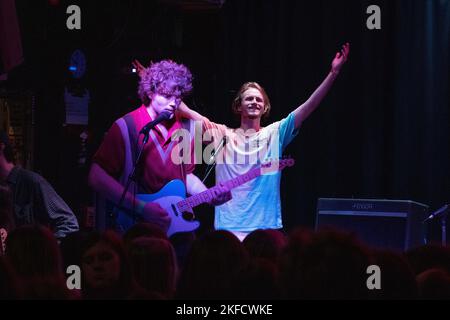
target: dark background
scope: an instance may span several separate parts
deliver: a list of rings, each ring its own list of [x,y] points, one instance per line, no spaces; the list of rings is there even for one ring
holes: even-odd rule
[[[287,229],[300,225],[313,227],[318,197],[406,199],[428,204],[431,212],[450,202],[449,78],[450,0],[334,1],[330,0],[300,1],[226,0],[222,4],[217,1],[63,1],[34,1],[16,0],[16,6],[21,33],[25,62],[9,74],[9,80],[0,84],[8,89],[31,90],[36,96],[34,169],[44,175],[76,211],[93,200],[86,184],[87,165],[81,168],[76,165],[80,128],[64,125],[63,87],[69,84],[87,88],[91,95],[88,148],[91,156],[98,146],[105,132],[116,118],[138,107],[137,88],[138,76],[129,72],[132,60],[137,58],[146,65],[151,61],[169,58],[188,65],[195,77],[193,94],[185,102],[214,121],[236,127],[229,106],[236,91],[245,81],[257,81],[267,90],[272,104],[271,122],[279,120],[305,101],[326,76],[336,51],[347,41],[351,44],[350,58],[321,106],[304,122],[299,135],[285,151],[296,159],[296,165],[283,173],[282,188],[283,219]],[[87,74],[80,80],[71,80],[68,69],[70,55],[74,49],[82,49],[87,57]],[[66,30],[66,7],[75,3],[81,7],[81,30]],[[368,30],[366,26],[366,8],[373,3],[381,7],[381,30]],[[206,226],[211,224],[211,208],[202,208],[198,211]],[[204,166],[197,166],[198,177],[203,178]],[[432,224],[432,237],[438,237],[438,227]]]

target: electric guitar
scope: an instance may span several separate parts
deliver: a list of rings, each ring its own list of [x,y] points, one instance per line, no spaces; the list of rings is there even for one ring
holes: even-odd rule
[[[186,219],[184,212],[192,212],[192,208],[204,203],[210,202],[213,198],[214,190],[217,186],[213,187],[198,194],[186,198],[186,189],[184,184],[181,180],[175,179],[166,184],[161,190],[153,194],[139,194],[135,197],[145,202],[151,202],[158,203],[167,212],[171,219],[171,223],[167,233],[169,237],[174,234],[180,232],[187,232],[196,230],[201,223],[192,219]],[[254,179],[263,174],[281,170],[287,167],[293,166],[295,162],[291,157],[286,159],[276,160],[267,162],[258,167],[253,169],[242,175],[238,176],[223,183],[223,186],[229,191],[249,181]],[[122,211],[117,211],[116,223],[121,232],[125,232],[136,223],[136,219],[132,214]]]

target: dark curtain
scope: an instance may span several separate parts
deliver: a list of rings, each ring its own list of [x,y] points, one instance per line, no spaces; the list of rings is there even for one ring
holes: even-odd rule
[[[0,75],[8,72],[15,67],[23,62],[23,57],[22,46],[15,4],[14,0],[1,0],[0,3]]]
[[[201,111],[216,121],[236,125],[231,116],[230,103],[240,85],[247,81],[257,81],[267,89],[273,107],[270,122],[279,120],[307,99],[328,73],[335,53],[346,40],[351,43],[350,57],[333,87],[318,109],[304,122],[299,135],[286,150],[296,158],[296,166],[285,170],[283,177],[284,222],[288,228],[299,224],[312,226],[318,197],[371,198],[414,200],[429,205],[431,211],[450,201],[449,112],[449,43],[450,1],[307,1],[227,1],[221,12],[220,34],[216,43],[217,60],[213,69],[216,73],[214,101]],[[366,28],[367,8],[372,3],[381,8],[381,30],[370,30]]]

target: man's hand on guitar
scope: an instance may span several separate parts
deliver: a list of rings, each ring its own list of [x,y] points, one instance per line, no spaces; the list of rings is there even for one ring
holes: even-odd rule
[[[220,184],[216,186],[216,187],[212,189],[213,193],[213,197],[212,199],[209,203],[210,205],[215,206],[221,205],[226,202],[232,199],[232,195],[230,191],[225,187],[221,184]]]
[[[169,228],[171,221],[171,219],[165,210],[157,203],[153,203],[149,202],[145,206],[142,212],[142,217],[144,221],[158,225],[160,227],[161,227],[166,233]]]

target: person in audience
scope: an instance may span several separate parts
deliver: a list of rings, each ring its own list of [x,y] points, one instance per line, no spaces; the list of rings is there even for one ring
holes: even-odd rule
[[[24,290],[23,295],[23,299],[50,299],[63,300],[76,299],[78,296],[76,291],[70,291],[67,287],[64,272],[62,268],[62,260],[60,250],[56,239],[49,228],[39,225],[27,225],[18,227],[8,235],[6,243],[6,257],[10,264],[17,274]]]
[[[55,191],[48,181],[38,174],[15,165],[12,146],[5,131],[0,131],[0,185],[8,186],[12,192],[13,202],[13,218],[15,226],[31,224],[39,224],[50,227],[54,233],[55,237],[59,239],[64,237],[68,234],[80,230],[77,219],[73,212],[60,196]]]
[[[418,284],[419,298],[426,300],[450,300],[450,277],[449,273],[444,270],[440,268],[432,268],[418,274],[416,278]]]
[[[167,239],[146,237],[141,237],[133,240],[129,246],[128,252],[133,273],[138,284],[147,291],[159,294],[166,299],[172,299],[175,293],[178,270],[175,252],[173,246]]]
[[[285,258],[292,263],[285,265],[291,268],[282,268],[282,289],[284,298],[291,299],[369,299],[369,291],[366,285],[367,277],[366,269],[371,264],[370,251],[354,237],[345,233],[333,230],[323,230],[314,234],[298,254],[296,249],[287,253],[294,256]]]
[[[286,245],[287,241],[284,235],[281,231],[272,229],[259,229],[252,232],[245,238],[243,242],[244,246],[247,250],[251,257],[260,258],[264,258],[274,263],[277,263],[281,252]]]
[[[186,264],[182,270],[176,296],[177,299],[232,299],[235,294],[235,288],[236,280],[247,266],[249,257],[247,252],[237,237],[230,232],[223,230],[209,232],[195,240],[186,260]]]
[[[120,300],[153,298],[143,289],[138,286],[134,279],[129,262],[122,240],[119,235],[109,230],[102,233],[94,232],[88,235],[81,245],[81,269],[82,275],[81,288],[82,298],[86,300],[101,300],[105,299]]]
[[[372,290],[372,297],[376,299],[385,300],[410,300],[418,298],[418,289],[415,275],[405,256],[403,254],[384,249],[372,249],[373,264],[379,266],[381,273],[381,290]]]

